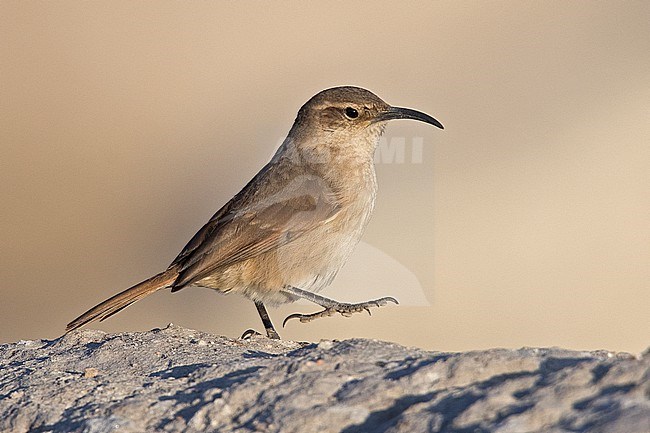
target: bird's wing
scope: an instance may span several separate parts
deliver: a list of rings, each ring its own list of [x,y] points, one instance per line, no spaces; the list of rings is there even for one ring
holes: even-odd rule
[[[237,195],[219,211],[209,221],[193,238],[174,261],[171,265],[180,264],[180,276],[174,285],[177,290],[188,284],[206,277],[219,268],[254,257],[291,242],[314,229],[330,222],[336,218],[340,211],[337,198],[324,180],[316,175],[302,174],[289,180],[272,179],[260,172],[260,176],[255,178]]]

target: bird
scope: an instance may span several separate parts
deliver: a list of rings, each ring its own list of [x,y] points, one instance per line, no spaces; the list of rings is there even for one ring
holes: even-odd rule
[[[301,107],[287,136],[268,163],[198,231],[165,270],[121,292],[90,309],[66,325],[66,333],[97,320],[102,321],[154,292],[165,289],[175,292],[190,286],[214,289],[219,292],[239,294],[254,302],[268,338],[280,339],[266,309],[266,305],[276,306],[304,299],[320,306],[323,310],[310,314],[293,314],[284,319],[283,326],[292,318],[304,323],[337,313],[346,316],[398,301],[390,296],[359,303],[344,303],[318,294],[330,284],[359,241],[373,211],[377,190],[373,155],[388,121],[400,119],[416,120],[444,129],[438,120],[420,111],[389,105],[369,90],[353,86],[339,86],[320,91]],[[243,336],[248,336],[256,331],[248,330]]]

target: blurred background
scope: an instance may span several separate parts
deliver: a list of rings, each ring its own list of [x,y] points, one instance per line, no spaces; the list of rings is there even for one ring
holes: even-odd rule
[[[166,267],[195,232],[264,165],[288,131],[299,107],[318,90],[347,83],[370,89],[390,104],[423,110],[442,121],[445,131],[418,122],[391,122],[377,160],[379,192],[375,213],[360,246],[326,295],[345,301],[362,301],[367,294],[402,296],[404,305],[376,310],[372,316],[325,318],[310,324],[290,323],[280,332],[284,338],[304,340],[368,337],[439,350],[534,346],[643,351],[650,340],[650,1],[551,2],[273,2],[0,2],[0,341],[58,337],[67,322],[95,304]],[[95,327],[109,331],[146,330],[172,323],[234,337],[261,324],[251,301],[202,289],[187,289],[175,294],[161,291]],[[269,310],[277,326],[289,313],[317,311],[315,305],[295,304]]]

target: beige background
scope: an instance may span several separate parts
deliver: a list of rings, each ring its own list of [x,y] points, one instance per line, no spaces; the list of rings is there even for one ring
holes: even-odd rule
[[[556,345],[574,348],[605,348],[640,352],[650,343],[650,1],[577,2],[331,2],[323,4],[248,2],[5,2],[0,2],[0,202],[0,341],[58,337],[69,320],[101,300],[165,268],[194,232],[264,164],[289,129],[297,110],[313,93],[333,85],[354,84],[370,89],[390,103],[424,110],[446,124],[445,132],[416,122],[395,122],[387,129],[387,139],[405,139],[407,163],[378,163],[379,194],[376,212],[364,237],[365,254],[345,269],[331,294],[353,301],[378,279],[372,257],[393,258],[396,270],[418,282],[430,305],[391,307],[377,311],[372,317],[330,318],[307,325],[292,323],[280,333],[290,339],[369,337],[443,350]],[[189,288],[173,295],[163,291],[133,306],[98,327],[110,331],[144,330],[173,323],[231,336],[261,325],[250,300]],[[275,323],[294,311],[316,311],[306,303],[271,310]],[[409,163],[410,145],[419,139],[423,142],[422,164]],[[342,281],[358,281],[359,289],[341,286]],[[403,287],[388,292],[399,297]]]

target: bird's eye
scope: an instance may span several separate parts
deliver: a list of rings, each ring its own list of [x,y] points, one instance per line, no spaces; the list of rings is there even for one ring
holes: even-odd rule
[[[351,107],[347,107],[346,109],[345,107],[345,114],[348,118],[353,119],[357,118],[359,115],[358,111],[355,109]]]

